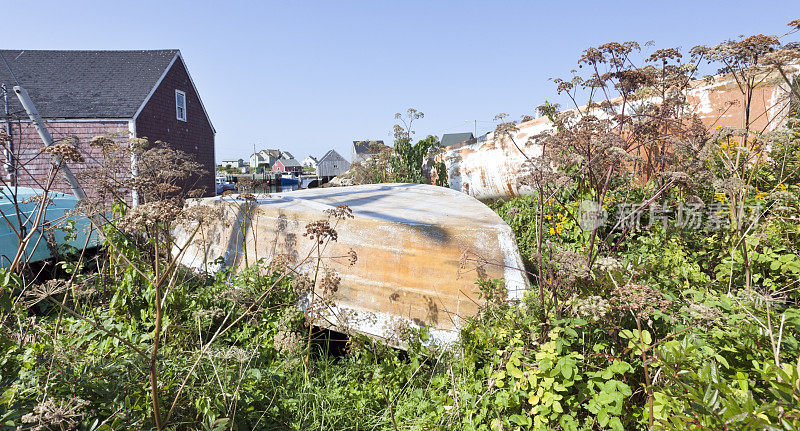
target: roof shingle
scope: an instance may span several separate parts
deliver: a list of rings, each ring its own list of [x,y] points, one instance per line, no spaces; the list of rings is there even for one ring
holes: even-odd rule
[[[132,118],[179,51],[171,48],[167,50],[108,51],[0,50],[22,86],[27,90],[42,117],[47,118]],[[4,64],[0,63],[0,83],[4,83],[10,90],[16,83]],[[19,115],[25,112],[16,97],[9,97],[10,111]]]

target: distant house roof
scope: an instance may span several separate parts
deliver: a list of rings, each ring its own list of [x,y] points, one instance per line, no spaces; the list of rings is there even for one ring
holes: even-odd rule
[[[286,151],[281,151],[281,158],[288,159],[294,159],[294,157],[290,152]]]
[[[347,160],[334,150],[330,150],[318,160],[321,162],[327,160]]]
[[[0,50],[17,78],[30,95],[42,117],[49,118],[133,118],[154,89],[179,53],[176,49],[163,50],[117,51],[64,51],[42,50]],[[0,68],[0,83],[4,83],[10,88],[17,83],[3,64]],[[16,97],[9,97],[10,110],[16,113],[25,112]]]
[[[459,133],[443,134],[441,141],[441,147],[447,147],[458,144],[462,142],[474,139],[474,135],[469,132],[465,133]]]
[[[304,159],[304,161],[310,159],[314,161],[315,162],[316,162],[319,160],[315,157],[310,155],[308,156]]]
[[[281,154],[280,150],[274,149],[263,149],[265,150],[260,150],[259,153],[260,154],[264,157],[272,157],[276,159],[280,159],[281,158]]]
[[[293,158],[289,159],[279,159],[279,162],[285,167],[301,167],[301,165],[298,161]]]
[[[384,142],[381,140],[364,140],[360,141],[353,141],[353,147],[357,155],[369,154],[370,148],[370,143],[374,142],[380,145],[385,146]]]

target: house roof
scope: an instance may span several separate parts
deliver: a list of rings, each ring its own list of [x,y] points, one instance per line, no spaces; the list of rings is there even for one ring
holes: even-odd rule
[[[0,50],[17,79],[30,95],[42,117],[49,118],[133,118],[150,95],[178,54],[176,48],[166,50],[108,51]],[[0,64],[0,83],[5,83],[9,88],[17,84],[5,65]],[[9,97],[10,110],[15,113],[25,113],[16,97]]]
[[[345,160],[346,161],[339,153],[332,149],[333,150],[330,150],[323,156],[319,159],[319,162],[321,162],[328,159]]]
[[[263,149],[265,150],[260,150],[259,153],[260,154],[264,157],[272,157],[276,159],[280,159],[281,158],[281,154],[280,150],[274,149]]]
[[[278,161],[285,167],[301,167],[301,165],[298,161],[293,158],[289,159],[283,159],[283,158]]]
[[[442,138],[440,143],[442,147],[448,147],[452,145],[458,144],[462,142],[474,139],[474,135],[469,132],[465,133],[457,133],[443,134]]]
[[[353,147],[357,155],[368,154],[370,149],[370,143],[375,142],[380,145],[385,146],[384,142],[381,140],[364,140],[360,141],[353,141]]]

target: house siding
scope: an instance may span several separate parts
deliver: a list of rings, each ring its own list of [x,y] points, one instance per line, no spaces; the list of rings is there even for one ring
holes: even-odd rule
[[[92,121],[46,121],[46,126],[55,142],[71,137],[77,139],[77,148],[86,161],[81,163],[69,162],[69,167],[90,198],[96,199],[100,196],[92,174],[103,161],[100,149],[88,146],[92,137],[114,133],[119,135],[121,140],[125,139],[129,130],[129,120]],[[25,187],[46,188],[52,165],[50,154],[42,152],[44,145],[33,124],[28,121],[15,121],[10,121],[13,147],[17,160],[17,185]],[[71,189],[59,171],[55,176],[50,190],[71,193]],[[128,169],[119,172],[119,180],[127,179]],[[0,151],[0,159],[5,167],[5,153]],[[5,122],[0,120],[0,127],[5,128]],[[7,174],[3,168],[2,176],[7,179]],[[131,196],[126,191],[125,196]]]
[[[350,163],[342,157],[336,154],[332,154],[326,158],[322,159],[318,162],[318,176],[323,177],[334,177],[346,171],[350,168]]]
[[[215,195],[214,178],[215,165],[214,152],[214,131],[203,110],[199,96],[192,85],[187,70],[179,58],[172,66],[148,102],[142,110],[136,120],[136,136],[142,138],[146,138],[152,143],[159,141],[169,144],[172,148],[193,155],[195,161],[201,164],[205,172],[186,185],[193,188],[204,188],[206,197]],[[176,114],[175,90],[183,91],[186,95],[187,122],[178,120]]]

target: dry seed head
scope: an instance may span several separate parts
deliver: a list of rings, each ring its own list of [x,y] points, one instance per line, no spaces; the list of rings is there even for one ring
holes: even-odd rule
[[[354,266],[358,259],[358,258],[357,254],[355,250],[351,248],[348,252],[348,261],[350,266]]]
[[[659,291],[649,286],[635,283],[629,283],[616,289],[612,294],[610,301],[613,308],[622,312],[629,311],[640,317],[651,316],[656,310],[663,311],[667,309],[672,303]]]
[[[322,290],[324,296],[335,293],[338,291],[341,279],[337,274],[333,272],[327,271],[324,276],[319,282],[319,286]]]
[[[306,231],[303,235],[315,241],[319,244],[323,244],[326,240],[337,241],[338,235],[336,231],[331,226],[328,220],[320,220],[313,222],[306,225]]]
[[[49,146],[43,149],[43,151],[53,156],[60,157],[63,162],[83,162],[85,161],[83,157],[76,147],[69,143],[63,142]]]
[[[327,213],[331,217],[342,220],[348,218],[353,218],[354,217],[351,209],[346,205],[339,205],[333,209],[328,209],[323,212]]]

